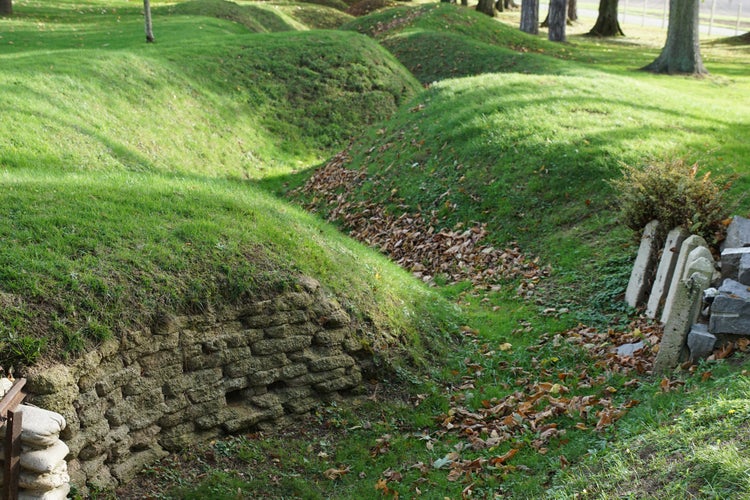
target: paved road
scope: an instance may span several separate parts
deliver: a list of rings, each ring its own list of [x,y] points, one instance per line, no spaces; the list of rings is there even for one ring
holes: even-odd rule
[[[750,0],[701,0],[700,4],[701,20],[701,33],[716,36],[731,36],[740,34],[750,31]],[[668,19],[669,0],[620,0],[618,10],[620,22],[624,25],[642,25],[667,29]],[[597,17],[598,2],[589,0],[579,0],[578,5],[579,17],[593,19]],[[540,4],[540,17],[546,15],[549,2],[542,0]]]

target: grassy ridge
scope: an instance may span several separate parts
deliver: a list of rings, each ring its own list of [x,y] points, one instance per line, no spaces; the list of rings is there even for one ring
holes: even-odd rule
[[[609,258],[620,256],[628,235],[618,229],[612,191],[606,180],[617,177],[622,163],[636,165],[676,156],[699,164],[701,172],[728,177],[741,170],[748,153],[745,93],[749,87],[747,78],[667,79],[626,69],[646,63],[649,52],[623,50],[613,43],[578,38],[556,52],[544,48],[546,43],[455,6],[423,6],[391,9],[355,20],[348,26],[380,37],[409,68],[421,63],[425,75],[438,79],[417,100],[354,145],[349,168],[367,171],[367,179],[350,195],[353,200],[372,200],[388,206],[396,215],[408,207],[414,212],[435,213],[446,227],[475,222],[488,223],[493,244],[500,245],[515,239],[564,274],[584,276]],[[506,51],[504,72],[459,79],[452,76],[487,70],[488,50]],[[496,26],[483,45],[471,36],[464,36],[464,43],[438,44],[436,40],[454,38],[476,26],[491,30]],[[748,189],[748,179],[742,176],[734,182],[730,196],[740,213],[748,209],[748,200],[741,195]],[[705,53],[707,59],[723,65],[732,57],[721,49]],[[517,52],[520,43],[529,51],[552,53],[557,57]],[[610,66],[599,54],[614,52]],[[722,104],[726,98],[738,104],[728,109]],[[507,61],[523,60],[518,67]]]
[[[485,15],[470,9],[461,8],[454,5],[438,3],[388,9],[355,19],[343,25],[341,29],[358,31],[376,39],[393,53],[421,82],[426,84],[443,79],[470,76],[485,73],[535,73],[554,74],[568,72],[568,65],[555,58],[566,59],[571,57],[571,51],[566,48],[526,34],[512,27],[497,22]]]
[[[748,496],[744,434],[730,432],[746,418],[747,378],[733,361],[700,365],[695,373],[672,374],[667,383],[606,364],[615,339],[644,337],[618,309],[634,251],[629,234],[618,226],[607,178],[618,175],[618,162],[637,163],[664,156],[683,156],[718,174],[747,174],[747,60],[716,45],[703,54],[715,75],[705,80],[657,77],[628,70],[651,58],[655,47],[574,38],[561,48],[453,6],[424,6],[383,11],[352,22],[390,48],[431,87],[410,101],[419,84],[369,39],[352,33],[270,33],[304,24],[291,6],[271,4],[190,3],[182,15],[161,4],[156,47],[143,44],[137,7],[128,3],[47,3],[17,1],[18,18],[0,21],[0,105],[15,127],[0,127],[0,295],[3,353],[26,358],[37,353],[42,339],[70,354],[117,332],[122,323],[146,325],[162,309],[200,311],[293,285],[298,272],[318,277],[353,313],[386,334],[369,338],[373,346],[388,341],[422,347],[455,327],[456,311],[385,260],[342,237],[327,225],[261,192],[243,179],[260,180],[276,189],[284,182],[299,183],[310,172],[300,172],[373,123],[352,149],[351,167],[368,173],[354,197],[388,206],[391,211],[435,211],[442,224],[487,222],[494,244],[516,239],[554,266],[548,291],[522,301],[511,286],[483,295],[464,283],[441,289],[442,295],[467,310],[473,328],[463,327],[467,342],[424,370],[413,395],[392,402],[388,382],[380,382],[360,408],[324,407],[297,430],[301,435],[259,439],[245,436],[214,442],[147,470],[145,492],[180,498],[235,498],[239,494],[321,498],[367,498],[373,495],[443,497],[506,495],[515,498],[606,496],[615,489],[632,496]],[[506,398],[516,398],[519,415],[532,409],[540,421],[502,424],[515,430],[511,439],[485,449],[466,440],[472,415]],[[610,403],[542,419],[547,402],[576,395]],[[740,213],[748,212],[746,175],[730,191]],[[616,425],[599,425],[599,410],[626,410]],[[383,123],[371,108],[392,104],[397,114]],[[602,325],[601,334],[576,326],[581,321]],[[645,435],[664,448],[656,452],[638,437]],[[722,439],[706,442],[707,431]]]
[[[271,198],[245,182],[274,173],[287,173],[318,159],[374,121],[382,119],[419,89],[419,85],[388,53],[366,37],[346,32],[306,31],[280,36],[273,33],[252,34],[244,25],[212,17],[170,13],[171,7],[155,5],[157,44],[144,44],[138,9],[128,2],[54,4],[22,0],[14,5],[17,16],[2,21],[0,52],[0,101],[5,125],[0,132],[0,212],[2,316],[3,365],[16,365],[50,353],[71,355],[124,329],[146,326],[162,312],[198,312],[243,301],[294,285],[294,276],[308,274],[323,282],[355,316],[372,327],[366,332],[372,345],[421,343],[420,332],[443,331],[440,321],[452,321],[455,310],[412,282],[407,274],[343,238],[314,219]],[[266,32],[280,29],[264,15],[254,18]],[[207,13],[215,12],[217,3],[206,3]]]

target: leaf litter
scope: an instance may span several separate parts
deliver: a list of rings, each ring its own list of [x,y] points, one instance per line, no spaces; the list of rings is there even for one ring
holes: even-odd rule
[[[520,279],[519,294],[532,295],[536,284],[550,273],[549,267],[539,265],[539,258],[525,254],[516,242],[510,242],[504,249],[496,248],[483,242],[488,234],[486,224],[465,225],[460,223],[451,228],[441,227],[442,223],[434,211],[427,213],[404,210],[398,214],[391,214],[380,204],[370,201],[352,200],[354,189],[369,179],[365,171],[347,168],[350,158],[348,149],[334,156],[327,164],[316,172],[298,191],[313,198],[304,208],[315,212],[322,203],[328,211],[328,220],[342,224],[353,238],[379,250],[423,281],[431,284],[437,276],[445,276],[450,283],[469,281],[476,287],[490,289],[502,280]]]

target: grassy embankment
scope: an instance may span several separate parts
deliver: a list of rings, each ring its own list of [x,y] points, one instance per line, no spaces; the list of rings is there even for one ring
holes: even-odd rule
[[[437,82],[354,142],[348,167],[366,172],[366,181],[347,190],[347,203],[372,202],[393,212],[431,213],[445,228],[486,222],[489,243],[501,247],[513,240],[553,270],[526,299],[516,296],[520,278],[498,282],[493,293],[478,292],[465,283],[442,287],[443,295],[462,304],[471,317],[466,345],[426,374],[407,402],[390,401],[387,383],[358,409],[330,407],[318,413],[292,437],[241,436],[189,451],[149,470],[144,478],[151,488],[183,487],[165,495],[224,498],[262,493],[275,497],[327,497],[424,496],[430,498],[505,495],[516,498],[629,495],[637,497],[744,496],[750,494],[742,426],[750,404],[742,361],[708,363],[660,381],[605,357],[613,342],[650,334],[630,327],[620,301],[634,250],[632,238],[618,224],[607,179],[617,176],[620,162],[635,164],[677,155],[719,175],[745,174],[748,156],[746,47],[705,44],[704,56],[713,76],[703,80],[661,77],[632,71],[650,61],[660,48],[632,38],[623,43],[576,38],[562,49],[452,6],[423,6],[377,13],[347,26],[373,35],[424,83]],[[407,314],[387,306],[394,275],[415,302],[428,294],[378,259],[355,266],[361,251],[322,225],[245,184],[223,179],[247,177],[276,192],[299,185],[310,175],[299,170],[343,142],[351,115],[318,133],[309,128],[305,106],[288,106],[274,89],[286,83],[299,94],[320,71],[313,67],[298,80],[279,59],[287,51],[271,44],[346,37],[337,49],[367,50],[364,62],[379,53],[358,38],[328,32],[248,35],[243,27],[203,17],[166,17],[158,48],[136,47],[137,21],[116,37],[98,24],[76,27],[81,40],[110,46],[96,48],[44,55],[63,47],[40,47],[20,88],[31,88],[45,67],[70,59],[63,102],[88,95],[93,84],[113,103],[88,113],[79,106],[61,106],[44,122],[44,112],[31,106],[33,91],[20,105],[24,122],[39,121],[18,148],[21,164],[4,160],[5,175],[18,191],[16,217],[43,203],[72,203],[71,213],[89,223],[45,222],[41,215],[29,219],[29,236],[17,245],[19,277],[33,271],[33,280],[7,279],[13,293],[33,298],[55,291],[63,304],[78,304],[90,288],[31,287],[93,274],[111,291],[112,276],[140,276],[133,268],[161,278],[178,307],[191,307],[191,276],[215,276],[226,243],[239,241],[266,248],[269,231],[275,242],[261,264],[241,275],[256,278],[269,264],[277,277],[284,256],[344,296],[379,302],[379,312]],[[141,68],[131,85],[141,90],[112,92],[111,66],[78,80],[74,76],[99,59],[120,64],[122,76]],[[237,203],[257,222],[269,216],[256,200],[284,215],[236,235]],[[739,178],[728,193],[735,212],[748,214],[747,178]],[[74,228],[53,245],[33,240],[53,226]],[[121,257],[103,250],[120,248],[137,233],[144,246]],[[26,20],[27,53],[40,40],[38,19]],[[95,265],[78,265],[74,234],[94,239],[80,256]],[[127,234],[123,220],[151,217],[155,209],[164,221],[141,224]],[[111,109],[122,109],[117,129],[100,139]],[[253,154],[237,153],[236,136],[252,136]],[[159,263],[194,251],[197,245],[204,251],[176,266]],[[45,149],[40,130],[57,132],[57,148]],[[316,229],[289,242],[287,227]],[[203,27],[186,48],[183,34],[187,27]],[[24,50],[4,47],[6,56],[24,63]],[[132,105],[134,101],[162,114],[162,123]],[[244,68],[265,63],[269,78],[254,67],[252,84]],[[133,195],[163,185],[155,200]],[[76,21],[56,14],[58,33]],[[92,135],[80,127],[93,118],[101,117]],[[36,316],[26,312],[13,316],[22,326]],[[603,334],[575,326],[580,322],[597,326]],[[65,44],[70,39],[53,34],[50,43]],[[293,50],[313,50],[316,44],[300,43]],[[216,304],[227,299],[214,284]],[[157,139],[165,137],[176,144],[172,150]],[[96,306],[123,302],[99,298]],[[144,247],[155,257],[143,263]],[[93,142],[92,149],[69,146]],[[353,276],[335,273],[353,267]]]
[[[254,34],[243,25],[213,18],[167,13],[172,10],[192,12],[196,5],[153,6],[158,44],[144,44],[139,6],[128,2],[88,3],[15,1],[15,17],[2,20],[0,80],[4,127],[0,132],[2,179],[0,274],[3,356],[1,363],[7,368],[43,357],[72,357],[95,343],[127,329],[148,325],[158,314],[193,313],[235,304],[294,285],[296,275],[307,274],[319,280],[357,317],[373,324],[370,341],[375,347],[394,335],[399,343],[418,343],[425,332],[443,330],[436,318],[450,319],[452,309],[379,255],[363,249],[305,213],[264,193],[249,182],[271,174],[287,173],[316,162],[338,148],[362,127],[385,118],[420,88],[417,83],[384,49],[362,37],[345,32],[298,31],[288,34]],[[268,5],[261,20],[274,28],[291,23],[293,13],[321,9],[311,4],[282,15]]]

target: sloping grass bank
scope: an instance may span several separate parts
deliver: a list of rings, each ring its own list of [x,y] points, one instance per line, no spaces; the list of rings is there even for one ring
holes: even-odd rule
[[[0,20],[3,42],[0,46],[0,101],[5,125],[0,132],[0,239],[0,270],[2,365],[18,367],[44,357],[70,357],[126,329],[147,326],[162,313],[198,313],[254,299],[294,286],[296,277],[303,274],[319,279],[362,324],[364,340],[376,348],[427,347],[423,335],[444,336],[452,327],[456,311],[383,258],[343,238],[319,221],[252,187],[246,180],[296,170],[342,146],[352,134],[389,115],[420,86],[388,53],[366,37],[344,32],[308,31],[283,35],[251,33],[246,26],[212,17],[168,13],[167,7],[155,5],[158,44],[144,44],[139,10],[129,2],[91,3],[60,2],[53,6],[32,0],[15,2],[15,17]],[[254,19],[266,32],[280,29],[261,15]],[[206,3],[209,12],[218,4]]]
[[[623,68],[623,61],[647,60],[650,54],[621,43],[574,38],[570,44],[547,55],[518,53],[518,49],[547,53],[544,42],[502,24],[486,39],[526,62],[520,67],[508,66],[501,72],[459,79],[435,66],[444,59],[438,46],[402,43],[410,54],[405,62],[420,61],[439,79],[408,106],[353,144],[344,168],[362,174],[337,203],[352,203],[346,218],[357,220],[356,209],[366,220],[369,204],[386,207],[386,213],[396,217],[405,212],[418,215],[436,230],[485,224],[488,229],[487,242],[500,248],[515,240],[522,250],[541,257],[541,263],[551,265],[558,290],[550,301],[582,300],[591,306],[591,295],[607,293],[580,318],[590,322],[612,307],[622,310],[616,297],[624,288],[629,271],[632,236],[618,224],[615,195],[607,180],[619,177],[622,164],[639,165],[677,157],[699,165],[699,176],[710,171],[715,178],[728,179],[743,172],[748,152],[745,95],[748,89],[748,78],[716,76],[703,80],[659,77]],[[446,25],[444,36],[463,36],[467,44],[454,43],[444,50],[456,55],[475,42],[473,35],[462,35],[470,26],[490,30],[484,21],[458,7],[427,5],[386,10],[354,21],[351,26],[387,40],[431,35]],[[738,213],[747,211],[750,201],[743,196],[749,186],[747,177],[741,175],[733,182],[728,198]],[[732,55],[714,45],[705,55],[723,70],[732,65]],[[317,209],[325,216],[335,207],[318,199]],[[458,74],[466,73],[477,59],[468,57]],[[600,54],[607,50],[613,53],[611,66]],[[568,285],[569,293],[558,294]]]

